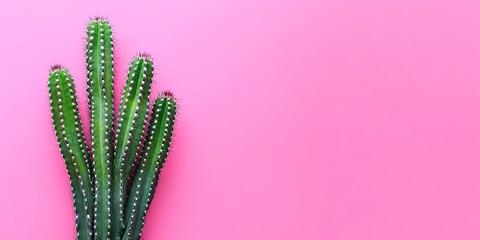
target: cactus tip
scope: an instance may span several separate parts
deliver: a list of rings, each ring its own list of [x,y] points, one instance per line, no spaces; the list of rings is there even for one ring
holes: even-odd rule
[[[90,20],[91,21],[104,22],[108,22],[108,19],[106,17],[100,16],[93,16],[95,17],[91,17]]]
[[[175,97],[173,93],[171,91],[167,90],[165,92],[164,90],[161,94],[161,96],[167,98],[171,99],[175,99]]]
[[[50,67],[50,72],[53,72],[58,71],[64,68],[61,64],[55,64]]]
[[[136,58],[142,58],[148,60],[152,60],[152,58],[151,54],[150,54],[146,52],[139,52],[136,56]]]

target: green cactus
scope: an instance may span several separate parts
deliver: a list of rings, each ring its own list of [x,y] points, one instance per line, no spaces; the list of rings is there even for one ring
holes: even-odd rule
[[[175,118],[176,110],[176,101],[170,92],[164,92],[155,102],[152,111],[152,115],[148,130],[147,139],[143,149],[142,156],[139,165],[133,180],[126,208],[126,217],[125,215],[126,227],[125,232],[123,236],[123,240],[135,240],[140,239],[146,213],[154,196],[156,186],[158,182],[160,171],[164,164],[169,151]]]
[[[110,237],[111,221],[111,185],[111,165],[113,154],[112,144],[113,130],[113,42],[110,24],[104,18],[95,18],[90,21],[87,27],[86,58],[88,83],[88,93],[90,116],[90,125],[92,144],[94,181],[95,192],[94,211],[94,219],[95,239],[107,239]]]
[[[51,69],[49,76],[49,91],[51,106],[52,117],[57,139],[70,177],[70,181],[74,199],[74,205],[76,213],[76,217],[77,239],[84,240],[91,239],[93,231],[92,227],[93,211],[93,193],[90,178],[90,158],[84,135],[81,126],[76,95],[72,77],[67,70],[58,65],[54,65]]]
[[[91,138],[92,142],[91,149],[87,146],[81,126],[75,89],[72,78],[67,70],[58,65],[52,66],[49,77],[49,89],[52,115],[55,132],[70,177],[76,214],[77,240],[139,239],[144,223],[145,216],[154,195],[160,172],[169,151],[176,111],[176,100],[170,92],[165,92],[155,101],[148,129],[146,129],[149,112],[149,98],[153,77],[153,62],[149,54],[140,54],[132,61],[122,95],[116,132],[114,136],[113,83],[114,79],[113,62],[113,44],[111,27],[107,20],[98,17],[91,19],[87,27],[86,55],[87,73],[87,85]],[[128,182],[132,182],[132,189],[128,189]],[[135,166],[138,157],[140,162]]]
[[[116,137],[114,164],[113,185],[113,197],[112,216],[113,220],[112,233],[112,239],[116,240],[121,239],[122,231],[124,227],[123,220],[123,213],[125,204],[127,197],[127,185],[131,171],[134,165],[140,145],[146,119],[147,119],[150,89],[152,83],[153,71],[153,62],[148,54],[140,54],[138,57],[134,58],[130,66],[121,101],[119,113]]]

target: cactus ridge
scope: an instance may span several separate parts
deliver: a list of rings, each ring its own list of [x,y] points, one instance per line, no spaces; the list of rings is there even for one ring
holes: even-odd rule
[[[87,27],[86,58],[87,72],[88,81],[87,82],[90,116],[90,124],[92,143],[94,183],[95,189],[94,214],[94,221],[95,239],[109,239],[111,226],[111,205],[111,171],[110,167],[113,155],[112,147],[113,129],[113,81],[114,77],[113,64],[113,41],[110,24],[106,19],[97,17],[90,21]]]
[[[155,101],[152,111],[152,115],[148,129],[147,139],[143,149],[141,160],[135,174],[129,196],[125,214],[126,228],[123,236],[123,240],[140,239],[141,234],[143,227],[146,213],[154,196],[155,190],[159,177],[160,171],[164,165],[169,151],[176,111],[176,102],[175,98],[167,93],[165,93]]]
[[[62,157],[64,158],[67,170],[69,174],[72,193],[73,193],[74,206],[76,214],[76,219],[77,239],[83,240],[92,239],[93,192],[90,180],[90,157],[81,125],[81,121],[79,115],[77,99],[72,77],[67,70],[58,65],[53,65],[49,75],[49,93],[52,116],[55,133],[61,150]]]
[[[148,58],[140,55],[132,61],[124,88],[120,106],[117,129],[115,139],[115,149],[113,183],[113,195],[112,218],[113,222],[112,229],[112,238],[116,240],[120,239],[124,228],[123,217],[124,206],[127,198],[127,183],[136,158],[140,145],[144,124],[147,118],[149,98],[153,75],[153,62]]]

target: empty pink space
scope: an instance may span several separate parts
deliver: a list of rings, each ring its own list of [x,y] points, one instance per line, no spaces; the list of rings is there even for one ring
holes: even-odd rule
[[[171,89],[180,100],[181,107],[172,152],[163,171],[152,207],[147,216],[143,240],[243,240],[247,239],[306,240],[472,240],[480,238],[480,2],[472,0],[339,0],[273,0],[241,1],[237,0],[83,1],[1,1],[0,8],[0,239],[24,240],[31,239],[62,240],[75,238],[74,213],[68,177],[52,130],[47,89],[48,67],[55,62],[68,67],[74,77],[80,97],[81,110],[86,124],[86,105],[84,51],[84,29],[89,17],[97,15],[107,16],[113,25],[116,42],[116,90],[118,102],[130,60],[139,50],[153,54],[156,68],[154,95],[162,90]]]

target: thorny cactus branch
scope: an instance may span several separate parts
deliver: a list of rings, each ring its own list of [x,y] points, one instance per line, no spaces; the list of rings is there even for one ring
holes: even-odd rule
[[[112,142],[113,130],[113,42],[111,28],[107,20],[100,18],[94,18],[89,23],[87,29],[86,56],[90,118],[90,123],[92,143],[95,196],[94,207],[94,221],[95,239],[100,239],[104,240],[110,238],[111,218],[111,171],[110,167],[113,155]]]
[[[146,213],[154,196],[156,186],[158,182],[160,171],[164,164],[169,151],[176,111],[176,100],[170,92],[164,92],[155,102],[152,111],[152,115],[148,129],[147,140],[144,146],[141,159],[132,183],[132,187],[129,194],[125,215],[126,226],[125,231],[123,236],[123,240],[136,240],[140,239],[141,234],[144,223]]]
[[[149,97],[153,74],[153,63],[148,54],[141,54],[134,58],[130,66],[121,101],[119,112],[116,136],[113,181],[112,222],[112,239],[117,240],[121,239],[121,235],[124,227],[123,218],[124,207],[127,199],[127,185],[129,177],[137,156],[148,112]]]
[[[49,76],[49,92],[51,109],[54,127],[57,139],[70,177],[70,181],[73,194],[76,219],[77,239],[82,240],[88,240],[92,239],[93,195],[90,179],[90,164],[89,153],[81,125],[78,109],[77,99],[72,77],[66,69],[62,68],[58,65],[54,65],[51,69]]]

